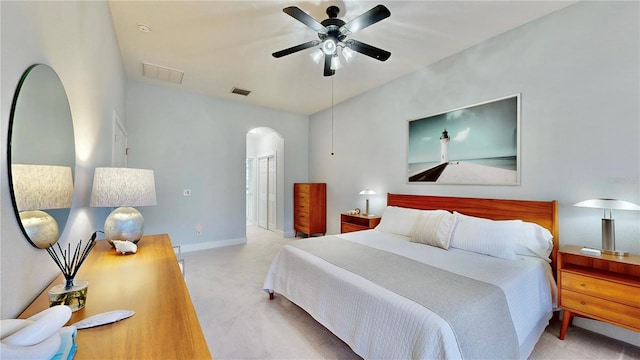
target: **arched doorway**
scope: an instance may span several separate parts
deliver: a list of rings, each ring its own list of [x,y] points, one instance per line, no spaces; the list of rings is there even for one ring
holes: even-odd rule
[[[246,219],[247,225],[256,225],[265,229],[276,231],[282,222],[278,217],[278,209],[282,206],[280,199],[282,170],[284,147],[284,140],[280,134],[273,129],[265,127],[258,127],[249,131],[246,136]]]

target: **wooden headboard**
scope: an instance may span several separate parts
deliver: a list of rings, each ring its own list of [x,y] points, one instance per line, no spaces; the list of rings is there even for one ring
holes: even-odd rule
[[[556,257],[559,243],[559,237],[557,207],[557,201],[542,201],[520,200],[454,197],[402,194],[393,194],[387,193],[387,205],[426,210],[444,209],[452,212],[455,211],[467,215],[486,218],[494,220],[505,220],[518,219],[528,222],[536,223],[548,229],[553,235],[554,248],[551,255],[552,265],[555,276]]]

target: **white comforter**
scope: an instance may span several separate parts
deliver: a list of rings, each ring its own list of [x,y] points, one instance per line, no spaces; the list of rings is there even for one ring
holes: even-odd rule
[[[448,323],[438,315],[422,306],[343,269],[294,247],[285,245],[274,259],[265,280],[264,291],[280,293],[312,315],[315,319],[344,341],[359,355],[367,359],[405,359],[462,358],[455,337]],[[521,358],[527,358],[552,315],[554,281],[549,264],[539,258],[525,257],[521,260],[509,261],[455,249],[446,250],[426,245],[409,242],[408,238],[375,230],[369,230],[338,235],[342,238],[407,257],[458,274],[499,286],[505,294],[520,346]]]

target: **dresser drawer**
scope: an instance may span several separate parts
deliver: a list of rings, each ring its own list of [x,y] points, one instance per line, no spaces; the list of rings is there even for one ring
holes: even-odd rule
[[[308,228],[310,224],[310,218],[308,213],[302,212],[296,212],[294,216],[294,225],[299,226],[306,228]]]
[[[295,192],[299,193],[300,194],[309,194],[311,191],[311,184],[305,184],[301,183],[299,184],[295,184]]]
[[[574,291],[579,293],[604,299],[631,306],[640,308],[640,288],[633,286],[613,282],[599,279],[592,277],[563,271],[561,274],[562,289]],[[564,292],[562,296],[564,297]]]
[[[307,215],[311,213],[311,207],[307,204],[296,204],[298,205],[294,206],[294,214],[299,213],[303,213]]]
[[[294,207],[294,213],[302,212],[308,214],[309,214],[311,208],[309,204],[310,203],[296,203]]]
[[[587,295],[568,290],[563,290],[561,299],[562,307],[572,311],[598,319],[604,319],[616,323],[640,330],[640,308],[629,306]]]

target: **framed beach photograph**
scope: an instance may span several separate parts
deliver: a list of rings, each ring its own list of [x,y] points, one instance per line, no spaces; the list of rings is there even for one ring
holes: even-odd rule
[[[407,174],[409,183],[451,184],[498,185],[518,185],[520,181],[519,151],[520,93],[456,109],[414,120],[408,121],[408,159]]]

